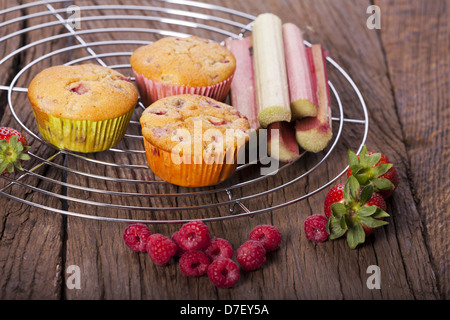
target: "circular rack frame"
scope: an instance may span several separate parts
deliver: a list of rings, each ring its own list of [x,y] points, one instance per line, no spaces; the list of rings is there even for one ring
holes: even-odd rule
[[[344,117],[343,105],[337,90],[330,80],[329,85],[332,96],[336,102],[334,111],[339,114],[331,119],[338,126],[330,145],[312,167],[285,182],[257,193],[239,197],[233,197],[233,192],[268,179],[300,161],[306,152],[296,161],[283,164],[273,173],[239,181],[232,185],[219,185],[212,188],[189,190],[185,192],[151,193],[126,192],[92,188],[67,182],[63,179],[55,179],[37,172],[39,168],[46,166],[62,171],[63,175],[72,174],[82,176],[88,179],[98,179],[121,184],[163,185],[168,183],[157,179],[126,179],[87,172],[67,166],[67,158],[72,157],[77,160],[90,164],[116,168],[149,170],[145,163],[123,164],[96,159],[89,154],[82,154],[57,149],[42,138],[34,127],[27,125],[18,113],[13,93],[26,94],[27,88],[16,85],[21,77],[33,67],[52,57],[81,49],[88,55],[67,61],[67,65],[93,60],[101,65],[116,69],[130,68],[129,64],[108,65],[104,60],[111,57],[129,57],[133,52],[110,52],[97,54],[94,50],[98,47],[121,45],[145,45],[152,41],[125,39],[86,42],[83,37],[94,34],[125,32],[151,34],[155,36],[178,36],[182,37],[194,34],[196,30],[203,30],[222,37],[241,38],[250,32],[255,16],[220,6],[195,1],[173,0],[154,0],[159,6],[113,5],[76,6],[80,13],[88,13],[93,10],[119,10],[127,14],[104,14],[100,16],[84,15],[79,18],[81,23],[92,21],[139,21],[159,23],[167,28],[142,28],[134,27],[92,28],[85,30],[77,30],[62,16],[68,13],[67,8],[74,1],[66,0],[48,0],[29,3],[0,11],[0,17],[29,8],[42,8],[43,10],[0,22],[0,28],[14,23],[18,23],[36,18],[50,17],[52,21],[33,25],[27,23],[25,27],[0,38],[0,44],[29,32],[55,26],[64,26],[65,32],[53,35],[24,45],[12,51],[0,60],[0,66],[20,54],[39,45],[72,38],[72,44],[60,49],[48,52],[24,66],[16,73],[9,84],[0,85],[0,93],[6,90],[9,109],[14,119],[35,140],[29,153],[36,163],[18,176],[1,175],[6,184],[0,189],[1,195],[19,202],[55,213],[89,219],[118,222],[137,223],[181,223],[198,218],[178,219],[146,219],[111,217],[71,211],[69,206],[59,208],[31,201],[12,192],[13,186],[65,201],[120,210],[168,211],[175,210],[189,211],[229,205],[228,215],[199,218],[205,221],[222,220],[258,214],[283,208],[305,199],[328,187],[346,172],[347,167],[324,184],[305,194],[267,208],[251,210],[245,205],[245,201],[273,193],[301,181],[329,160],[341,138],[344,124],[363,126],[362,137],[357,152],[361,151],[367,137],[369,120],[366,105],[358,88],[350,76],[331,58],[327,56],[327,64],[345,80],[346,88],[350,88],[357,97],[357,106],[364,119],[350,119]],[[78,190],[111,196],[132,197],[165,198],[192,197],[223,193],[227,194],[227,200],[213,203],[188,206],[163,207],[115,204],[69,196],[64,192],[57,193],[39,187],[40,183],[25,183],[25,178],[60,186],[61,188]],[[115,147],[105,151],[114,154],[126,153],[141,156],[146,152],[142,149],[127,149]],[[42,145],[54,150],[50,157],[44,158],[34,152]],[[175,25],[187,28],[194,32],[180,32],[172,30]],[[142,139],[141,135],[127,132],[124,138],[135,139]],[[238,165],[237,171],[245,170],[255,163]],[[140,101],[134,113],[140,114],[145,108]],[[64,157],[63,165],[53,161],[59,157]],[[129,125],[139,126],[139,122],[133,119]],[[56,9],[53,4],[64,5],[64,7]],[[226,27],[217,27],[208,23],[219,24]],[[235,205],[241,209],[240,213],[236,212]],[[310,42],[305,41],[305,46],[311,46]],[[140,12],[136,16],[128,12]]]

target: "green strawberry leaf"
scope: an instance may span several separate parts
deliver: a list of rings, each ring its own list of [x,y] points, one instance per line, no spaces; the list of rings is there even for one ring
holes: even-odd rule
[[[367,167],[371,168],[375,166],[380,160],[381,158],[381,154],[379,153],[375,153],[373,154],[368,156],[367,159]]]
[[[372,218],[380,218],[389,217],[390,215],[386,212],[380,208],[378,206],[376,211],[372,216]]]
[[[4,140],[0,140],[0,151],[2,151],[6,150],[6,149],[9,145],[8,141]]]
[[[395,187],[393,183],[389,180],[385,178],[373,178],[371,182],[377,190],[390,190],[394,188]]]
[[[371,216],[376,212],[378,207],[374,206],[365,206],[358,210],[358,216],[361,217],[367,217]]]
[[[388,222],[381,220],[375,219],[371,217],[360,217],[359,219],[361,223],[370,228],[376,228],[388,224]]]
[[[332,240],[342,237],[346,232],[347,230],[347,226],[344,217],[338,218],[330,217],[332,218],[328,219],[327,226],[327,231],[329,234],[329,239]]]
[[[392,168],[393,164],[391,163],[384,163],[386,164],[381,164],[371,169],[371,171],[373,175],[374,178],[376,178],[386,173]]]
[[[4,172],[8,165],[8,164],[7,162],[3,162],[3,160],[0,164],[0,174]]]
[[[363,168],[363,166],[358,163],[359,164],[354,164],[350,166],[351,174],[353,175],[357,175]]]
[[[349,149],[347,156],[347,162],[350,167],[354,166],[355,165],[359,165],[359,160],[356,154],[350,150]],[[353,173],[353,168],[352,171]]]
[[[332,216],[335,217],[340,217],[346,214],[347,212],[346,206],[342,203],[338,202],[334,203],[330,206]]]
[[[27,161],[25,160],[30,160],[30,156],[28,154],[24,153],[23,153],[21,154],[20,154],[18,158],[21,160]]]
[[[368,157],[369,157],[367,149],[365,145],[364,145],[359,155],[360,160],[360,164],[365,167],[369,166],[368,165]]]
[[[369,174],[363,169],[361,170],[360,170],[354,175],[357,180],[359,183],[359,184],[363,186],[368,184],[369,180]]]
[[[351,249],[355,249],[358,245],[364,243],[365,239],[365,235],[364,230],[361,224],[359,223],[355,223],[348,227],[347,240],[348,244]]]
[[[370,185],[365,186],[362,191],[360,197],[360,205],[364,205],[366,203],[372,198],[374,189],[372,185],[368,184]]]
[[[343,190],[344,199],[347,200],[351,200],[358,201],[359,197],[360,188],[360,184],[356,178],[353,175],[348,178]]]

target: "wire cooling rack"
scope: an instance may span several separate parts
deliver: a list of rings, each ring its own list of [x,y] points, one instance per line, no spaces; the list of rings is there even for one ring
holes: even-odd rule
[[[0,39],[6,53],[0,60],[0,66],[19,61],[20,65],[10,77],[10,83],[0,84],[0,94],[6,94],[9,109],[16,122],[26,133],[31,143],[30,155],[32,160],[24,164],[24,171],[2,177],[1,195],[27,205],[32,206],[54,213],[104,221],[154,223],[180,223],[195,219],[211,221],[242,217],[276,210],[308,198],[333,184],[348,169],[343,167],[333,176],[317,186],[309,185],[320,167],[325,166],[336,158],[337,148],[342,141],[346,126],[351,126],[350,131],[359,132],[361,136],[353,149],[359,152],[366,141],[368,129],[368,116],[364,99],[351,77],[331,58],[327,59],[329,73],[341,83],[346,95],[355,95],[345,104],[345,108],[353,108],[361,119],[345,118],[343,102],[333,81],[329,81],[333,104],[333,139],[322,153],[311,155],[304,151],[297,161],[286,164],[281,163],[277,170],[268,175],[261,173],[261,163],[250,163],[239,165],[234,176],[220,185],[202,188],[184,188],[171,185],[154,176],[147,166],[138,119],[145,106],[139,101],[124,140],[113,148],[97,154],[81,154],[55,148],[41,137],[33,120],[31,108],[26,107],[27,82],[40,70],[56,62],[69,65],[87,62],[94,62],[131,75],[128,59],[136,47],[150,43],[163,36],[179,36],[198,35],[221,42],[228,37],[241,38],[251,33],[251,29],[255,16],[220,6],[194,1],[173,0],[161,1],[156,0],[147,5],[99,4],[94,5],[89,1],[48,0],[32,2],[0,11],[0,29],[17,25],[13,32],[3,35]],[[287,188],[295,188],[297,196],[277,202],[280,193]],[[20,63],[22,54],[40,49],[34,60]],[[43,36],[32,42],[26,41],[33,32],[42,32]],[[271,206],[263,207],[257,204],[270,202]],[[117,47],[128,48],[128,51],[117,51]],[[305,40],[306,47],[312,45]],[[38,197],[29,196],[38,193]]]

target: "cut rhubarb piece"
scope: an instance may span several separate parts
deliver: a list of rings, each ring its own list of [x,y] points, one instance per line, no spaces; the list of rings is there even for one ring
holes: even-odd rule
[[[79,95],[85,94],[86,93],[89,91],[88,89],[84,84],[80,83],[78,85],[70,89],[70,91],[75,93]]]
[[[236,61],[236,70],[231,83],[230,93],[231,105],[237,109],[241,113],[246,116],[252,129],[256,130],[259,128],[258,113],[256,104],[254,74],[253,68],[252,45],[252,40],[250,36],[242,39],[233,39],[229,38],[225,40],[226,47],[234,54]]]
[[[276,122],[269,125],[268,129],[267,140],[267,146],[268,154],[272,157],[280,161],[285,162],[291,162],[299,158],[299,146],[296,140],[295,132],[295,128],[293,123],[283,122]]]
[[[269,13],[263,13],[258,16],[254,22],[253,27],[253,52],[254,70],[256,94],[256,101],[258,109],[258,119],[261,127],[266,128],[272,123],[283,121],[291,122],[291,114],[289,98],[288,84],[283,43],[281,19],[276,15]]]
[[[309,64],[304,43],[302,32],[294,23],[287,23],[282,26],[284,48],[289,91],[291,112],[293,120],[305,117],[313,117],[317,115],[317,106],[318,102],[315,93],[317,84],[313,83]]]
[[[328,144],[332,137],[331,107],[330,96],[326,66],[325,56],[322,47],[316,43],[312,47],[307,49],[307,55],[311,62],[310,65],[312,67],[313,81],[315,81],[317,85],[318,109],[317,117],[309,117],[297,120],[295,125],[296,131],[296,138],[298,143],[304,150],[312,152],[318,152],[324,149]]]

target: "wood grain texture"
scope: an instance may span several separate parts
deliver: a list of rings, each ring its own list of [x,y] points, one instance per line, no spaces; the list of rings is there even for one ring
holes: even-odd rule
[[[381,0],[378,4],[383,12],[384,25],[381,30],[381,39],[385,49],[387,66],[401,128],[410,168],[407,172],[411,189],[424,227],[422,230],[430,255],[434,271],[437,275],[439,288],[444,298],[449,298],[449,281],[448,228],[449,212],[447,206],[449,199],[448,189],[449,185],[449,139],[450,117],[447,70],[449,69],[449,41],[450,26],[447,18],[450,11],[447,1],[436,1],[431,7],[429,2],[419,2],[413,6],[407,2],[395,2],[399,10],[387,10],[394,3]]]
[[[58,215],[1,197],[0,202],[6,209],[0,213],[0,299],[182,299],[272,299],[277,300],[356,299],[448,299],[448,240],[446,236],[448,214],[444,207],[449,193],[438,193],[439,187],[448,183],[448,101],[446,72],[448,63],[448,26],[445,1],[422,2],[416,8],[400,1],[375,1],[381,8],[382,30],[371,30],[366,27],[368,1],[316,1],[272,0],[256,1],[204,0],[209,3],[256,15],[267,11],[276,14],[284,21],[296,23],[304,32],[305,40],[322,44],[332,58],[350,75],[361,91],[368,108],[369,120],[368,148],[385,153],[397,166],[401,181],[398,191],[388,203],[389,225],[380,229],[361,247],[350,251],[344,239],[317,244],[307,241],[303,229],[304,220],[311,214],[322,213],[327,188],[289,206],[254,216],[208,223],[212,235],[228,239],[236,250],[245,241],[254,226],[265,223],[277,226],[283,234],[282,247],[268,255],[267,262],[261,270],[241,273],[240,282],[233,289],[221,290],[213,286],[206,277],[188,278],[182,275],[175,261],[164,267],[155,266],[145,253],[135,254],[123,244],[122,233],[127,224]],[[200,196],[162,198],[143,196],[120,197],[86,190],[86,188],[144,194],[186,192],[191,190],[168,185],[123,184],[62,171],[52,165],[38,169],[40,174],[81,187],[69,188],[28,177],[26,182],[54,193],[83,200],[136,207],[189,206],[220,202],[229,199],[225,192]],[[345,167],[347,149],[356,149],[362,137],[361,124],[345,123],[339,141],[327,160],[305,178],[280,190],[244,201],[245,205],[252,210],[274,207],[312,192],[338,175]],[[187,219],[229,215],[228,205],[197,210],[163,212],[108,208],[52,197],[16,185],[10,194],[27,193],[26,200],[93,216],[142,219]],[[280,186],[312,168],[325,153],[307,155],[294,165],[276,175],[232,192],[234,198],[251,195]],[[72,156],[59,155],[53,162],[88,173],[127,179],[156,179],[148,169],[135,170],[94,164]],[[78,44],[71,36],[39,45],[1,65],[0,85],[9,84],[15,74],[28,63],[51,51]],[[330,79],[339,93],[347,118],[362,119],[356,96],[339,73],[330,67]],[[90,55],[83,47],[46,59],[19,77],[18,85],[25,87],[39,69]],[[24,44],[67,31],[60,25],[28,33],[1,45],[0,52],[4,56]],[[101,32],[82,35],[85,42],[122,40],[154,41],[159,34],[116,32]],[[123,20],[82,21],[82,29],[124,27],[161,28],[159,21]],[[138,44],[104,45],[92,47],[95,53],[122,52],[121,56],[101,59],[108,65],[127,65],[129,54]],[[96,160],[133,164],[145,164],[144,155],[106,152],[93,156]],[[56,20],[51,14],[0,29],[0,36],[37,24]],[[381,271],[381,290],[372,290],[367,287],[367,267],[377,264]],[[223,36],[203,28],[193,29],[187,25],[173,26],[175,31],[195,34],[221,41]],[[80,290],[66,287],[67,269],[72,264],[81,269]],[[1,125],[16,125],[8,107],[5,90],[0,90]],[[180,224],[151,224],[151,232],[170,235],[179,228]],[[173,4],[156,1],[132,0],[113,3],[180,8]],[[45,159],[56,152],[52,149],[32,140],[32,150]],[[40,6],[1,16],[2,21],[48,8]],[[126,137],[120,147],[143,150],[140,139]],[[83,11],[85,17],[124,13],[118,9]],[[31,111],[25,106],[18,116],[29,126],[35,129]],[[235,183],[258,173],[250,169],[236,174],[229,183]],[[27,106],[26,94],[17,92],[13,96],[15,103]],[[79,0],[77,4],[111,4],[110,2]],[[129,133],[140,134],[139,124],[130,124]],[[162,16],[167,14],[142,11],[129,13]],[[226,20],[236,18],[228,13],[215,13]],[[186,8],[194,12],[211,13],[208,9]],[[186,18],[188,22],[207,23],[201,19]],[[230,28],[219,22],[209,23],[220,28]],[[130,69],[121,67],[119,71],[131,76]],[[421,27],[413,24],[412,20],[422,21]],[[338,110],[334,107],[332,116],[339,117]],[[139,120],[139,108],[132,119]],[[63,8],[62,4],[53,4],[55,8]]]

